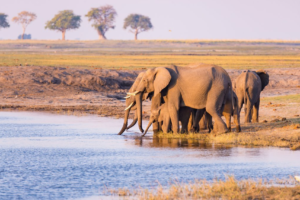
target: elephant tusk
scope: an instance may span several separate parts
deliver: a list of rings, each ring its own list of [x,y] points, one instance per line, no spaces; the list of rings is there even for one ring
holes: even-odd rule
[[[131,93],[127,93],[127,95],[134,96],[138,93],[140,92],[138,91]]]
[[[125,111],[131,108],[134,103],[133,101],[125,110]]]
[[[125,96],[127,97],[123,97],[126,99],[132,97],[130,96]]]

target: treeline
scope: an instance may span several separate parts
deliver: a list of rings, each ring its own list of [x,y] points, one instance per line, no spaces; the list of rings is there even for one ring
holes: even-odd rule
[[[110,29],[115,29],[115,20],[117,13],[115,9],[111,5],[107,5],[96,8],[93,8],[84,16],[88,18],[88,22],[92,22],[92,26],[96,29],[100,40],[105,40],[106,38],[105,33]],[[51,20],[46,22],[45,29],[54,30],[58,31],[62,33],[62,40],[65,40],[66,31],[79,28],[82,20],[80,15],[74,14],[72,10],[64,10],[57,13]],[[124,19],[124,23],[123,28],[128,30],[134,34],[135,41],[138,37],[141,32],[147,31],[153,28],[153,26],[149,17],[138,14],[130,14]],[[22,27],[22,32],[21,39],[24,39],[25,33],[27,26],[37,18],[36,14],[26,11],[22,11],[16,16],[12,18],[12,21],[21,25]],[[7,19],[8,16],[4,13],[0,13],[0,28],[9,28],[10,25]]]

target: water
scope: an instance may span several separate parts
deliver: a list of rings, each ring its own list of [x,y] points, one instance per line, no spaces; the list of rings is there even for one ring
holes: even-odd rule
[[[283,178],[300,173],[300,151],[291,151],[287,149],[273,148],[259,148],[227,147],[204,145],[196,141],[188,140],[153,139],[149,134],[144,139],[140,140],[137,126],[133,128],[133,132],[125,132],[121,137],[117,134],[122,125],[123,119],[104,118],[93,116],[85,116],[81,117],[27,112],[0,112],[0,199],[75,199],[101,195],[104,188],[135,188],[139,186],[146,188],[152,188],[159,183],[165,186],[171,181],[189,182],[195,179],[203,179],[224,178],[226,174],[233,175],[238,179],[253,178]]]

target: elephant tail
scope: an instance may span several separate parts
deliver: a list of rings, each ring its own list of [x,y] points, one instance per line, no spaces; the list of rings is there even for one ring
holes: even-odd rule
[[[246,106],[247,100],[250,100],[250,97],[247,84],[248,76],[248,74],[249,70],[248,70],[244,73],[246,73],[245,78],[245,84],[244,88],[245,86],[244,91],[244,103]]]
[[[235,110],[235,104],[233,94],[233,88],[231,84],[231,97],[232,109],[232,113],[233,115],[233,111]]]

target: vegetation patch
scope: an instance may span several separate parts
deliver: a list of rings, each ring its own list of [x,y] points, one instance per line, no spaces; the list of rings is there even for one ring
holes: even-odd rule
[[[161,186],[154,189],[148,189],[140,188],[133,191],[125,188],[116,190],[110,189],[105,190],[105,195],[123,197],[123,198],[130,197],[136,199],[162,200],[181,199],[300,199],[300,185],[292,178],[285,180],[270,181],[262,180],[257,181],[250,179],[238,181],[233,176],[229,176],[224,180],[214,180],[212,183],[205,180],[196,180],[187,184],[181,183],[173,183],[166,189]]]
[[[277,147],[282,147],[289,148],[292,150],[296,150],[300,149],[300,118],[295,118],[297,119],[280,120],[272,122],[251,124],[249,125],[243,125],[242,128],[243,132],[239,133],[230,132],[230,133],[219,134],[207,133],[207,130],[203,133],[174,134],[171,133],[165,134],[161,132],[153,136],[158,138],[179,139],[192,139],[199,140],[204,143],[216,144],[225,145],[236,145],[264,147],[270,146]]]

